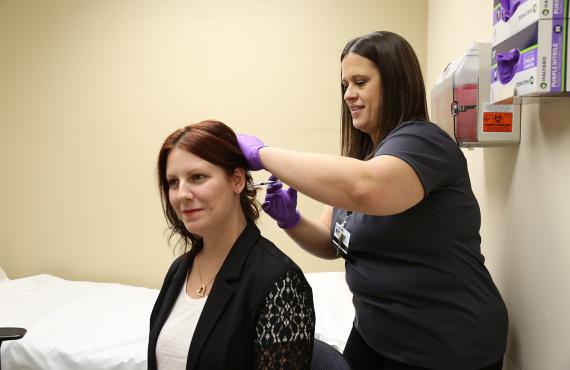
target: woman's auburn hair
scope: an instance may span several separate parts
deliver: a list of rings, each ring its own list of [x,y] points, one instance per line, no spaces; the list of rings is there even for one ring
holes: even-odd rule
[[[168,239],[170,243],[173,237],[179,237],[175,245],[180,245],[183,253],[200,244],[201,238],[189,231],[178,217],[170,202],[169,195],[169,185],[166,177],[167,163],[168,158],[173,149],[178,148],[193,154],[223,169],[228,176],[232,175],[237,168],[242,168],[246,176],[246,185],[240,195],[240,203],[247,222],[255,222],[259,217],[259,204],[256,198],[256,190],[253,186],[253,180],[251,175],[247,170],[248,164],[239,147],[235,133],[230,127],[219,121],[213,120],[206,120],[201,122],[188,125],[171,133],[165,140],[159,152],[157,164],[157,177],[162,207],[169,230]]]

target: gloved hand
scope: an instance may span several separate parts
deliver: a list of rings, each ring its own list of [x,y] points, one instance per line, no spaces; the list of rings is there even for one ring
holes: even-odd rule
[[[247,162],[250,169],[254,171],[264,169],[264,167],[259,157],[259,150],[266,146],[261,140],[254,136],[247,135],[236,133],[238,144]]]
[[[297,191],[293,188],[289,187],[286,191],[282,189],[283,184],[273,175],[268,179],[271,181],[279,181],[268,186],[265,198],[265,201],[262,205],[262,209],[271,217],[276,220],[279,227],[283,229],[288,229],[297,225],[300,220],[300,212],[296,209],[297,203]]]

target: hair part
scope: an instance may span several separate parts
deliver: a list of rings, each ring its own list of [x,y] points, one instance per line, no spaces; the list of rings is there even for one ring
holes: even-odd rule
[[[234,131],[222,122],[211,120],[208,120],[188,125],[170,134],[165,140],[159,152],[157,164],[157,176],[162,208],[166,219],[169,230],[168,242],[171,242],[174,237],[179,237],[175,244],[181,246],[183,253],[199,245],[201,238],[190,232],[179,218],[170,202],[168,181],[166,177],[167,161],[170,154],[175,148],[182,149],[222,168],[228,176],[233,175],[235,170],[239,168],[243,169],[245,174],[245,185],[243,190],[240,194],[240,205],[247,221],[254,222],[259,218],[260,207],[256,197],[257,192],[253,185],[253,179],[247,168],[247,162],[240,149]]]
[[[381,94],[376,136],[372,138],[367,134],[354,128],[350,110],[344,98],[345,89],[341,84],[342,100],[341,129],[341,155],[361,159],[369,158],[374,153],[375,147],[393,130],[401,123],[412,120],[429,121],[425,88],[420,65],[416,55],[410,44],[402,37],[394,33],[386,31],[379,31],[355,38],[347,43],[341,54],[341,62],[348,53],[357,54],[372,61],[379,71],[381,82]]]

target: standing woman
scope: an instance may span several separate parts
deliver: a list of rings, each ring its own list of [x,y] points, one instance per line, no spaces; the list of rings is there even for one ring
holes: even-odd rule
[[[341,131],[342,156],[302,153],[266,146],[255,136],[238,135],[238,141],[251,169],[266,169],[291,187],[285,191],[280,180],[269,187],[263,208],[302,248],[319,257],[330,259],[340,256],[345,259],[346,278],[353,295],[356,317],[343,354],[354,369],[414,370],[427,369],[454,370],[500,370],[506,345],[507,327],[507,309],[485,265],[480,249],[480,209],[472,191],[465,157],[453,139],[435,124],[429,122],[423,79],[417,57],[408,42],[399,35],[389,32],[375,32],[350,41],[343,50],[341,58],[343,104]],[[302,217],[296,207],[296,189],[326,205],[319,222]]]
[[[163,209],[173,237],[178,237],[181,244],[188,251],[175,260],[168,271],[151,315],[148,354],[148,368],[161,370],[190,369],[218,370],[238,369],[310,369],[315,320],[311,289],[299,267],[273,244],[262,236],[254,223],[259,215],[251,176],[246,170],[247,164],[238,146],[236,135],[228,126],[216,121],[204,121],[175,131],[165,141],[158,156],[158,178]]]

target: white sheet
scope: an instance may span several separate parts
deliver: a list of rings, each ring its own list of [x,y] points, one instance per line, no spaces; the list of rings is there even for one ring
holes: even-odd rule
[[[37,275],[26,278],[0,281],[0,326],[10,326],[25,327],[28,331],[25,337],[19,340],[6,342],[2,345],[2,369],[52,369],[63,370],[96,369],[123,370],[146,369],[146,356],[149,315],[157,295],[158,290],[115,284],[69,281],[48,275]],[[8,350],[13,346],[15,350]]]
[[[346,283],[344,272],[317,272],[313,273],[306,273],[305,275],[313,290],[313,296],[316,318],[315,338],[322,340],[332,345],[342,352],[343,351],[354,321],[355,314],[354,307],[352,303],[352,295]]]
[[[28,330],[26,336],[19,340],[5,342],[2,347],[2,369],[37,370],[142,370],[147,368],[147,349],[150,312],[158,294],[158,290],[115,284],[71,281],[48,275],[37,275],[25,278],[0,280],[0,326],[23,327]],[[315,337],[325,341],[342,351],[351,328],[354,315],[350,292],[346,285],[343,272],[306,273],[307,280],[312,285],[316,316],[316,326]]]

